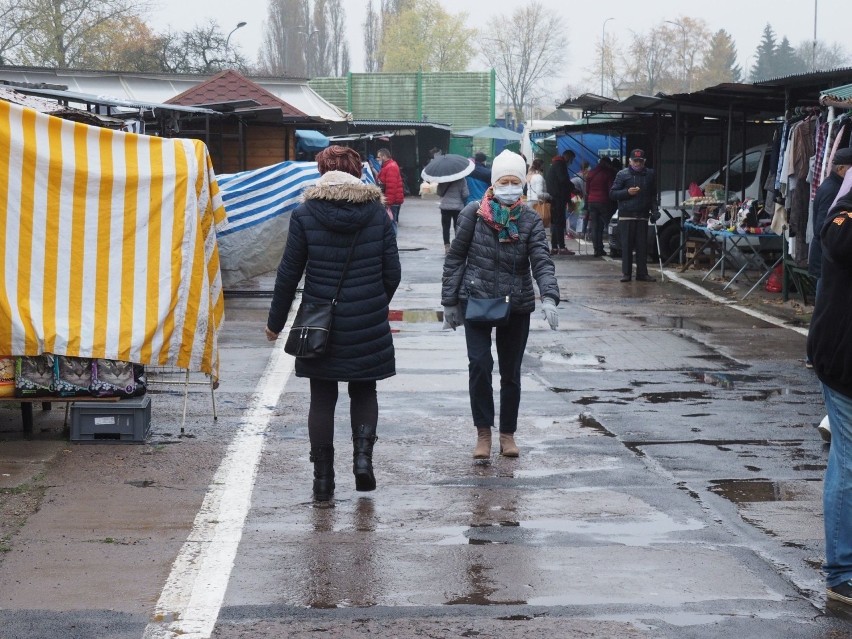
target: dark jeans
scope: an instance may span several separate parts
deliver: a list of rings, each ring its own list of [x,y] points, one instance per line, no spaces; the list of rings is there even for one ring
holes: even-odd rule
[[[389,205],[389,209],[390,208],[393,215],[393,219],[394,223],[398,224],[401,205],[402,204],[397,204],[399,205]]]
[[[512,433],[516,432],[521,390],[521,365],[529,332],[530,313],[511,314],[508,325],[495,327],[478,325],[465,321],[465,333],[469,363],[469,392],[474,427],[494,427],[495,411],[492,383],[493,359],[491,352],[491,332],[496,329],[496,342],[500,380],[500,401],[499,432],[504,433]]]
[[[311,447],[326,446],[333,444],[335,407],[338,396],[338,382],[325,380],[310,379],[310,405],[308,415],[309,436]],[[378,407],[375,381],[354,382],[348,382],[348,392],[350,399],[350,419],[352,427],[364,424],[372,426],[377,424],[378,416]]]
[[[457,222],[460,211],[458,210],[449,210],[441,209],[441,218],[444,244],[450,244],[450,227],[451,223],[454,233],[457,229]]]
[[[555,249],[558,248],[565,248],[566,217],[564,203],[561,208],[556,201],[551,204],[551,247]]]
[[[603,236],[603,232],[614,212],[610,203],[588,203],[588,208],[590,216],[590,221],[592,240],[595,253],[604,254]]]
[[[626,276],[632,276],[632,262],[634,249],[636,254],[636,276],[648,276],[647,257],[648,239],[647,241],[648,219],[635,219],[633,220],[619,220],[618,225],[622,255],[622,274]]]

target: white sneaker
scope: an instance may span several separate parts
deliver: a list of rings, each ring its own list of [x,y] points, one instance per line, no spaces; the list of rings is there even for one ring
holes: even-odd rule
[[[822,439],[826,442],[830,443],[831,439],[831,432],[829,420],[827,414],[821,421],[817,427],[817,429]]]

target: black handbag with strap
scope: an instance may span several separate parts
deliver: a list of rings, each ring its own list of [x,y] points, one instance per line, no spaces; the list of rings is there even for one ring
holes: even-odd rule
[[[508,323],[511,310],[511,297],[514,287],[514,281],[517,253],[517,247],[515,247],[515,254],[513,258],[512,285],[508,295],[491,298],[475,298],[468,296],[465,312],[465,320],[473,323],[494,326],[502,326]],[[495,251],[495,290],[499,285],[499,237],[495,234],[497,245]]]
[[[300,305],[288,334],[284,348],[285,352],[298,358],[318,358],[325,354],[333,322],[334,309],[339,298],[345,276],[353,254],[359,231],[355,234],[333,299],[329,301],[309,302],[303,301]]]

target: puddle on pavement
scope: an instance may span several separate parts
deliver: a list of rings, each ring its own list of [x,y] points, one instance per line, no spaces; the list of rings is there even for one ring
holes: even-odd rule
[[[631,517],[617,517],[590,519],[550,519],[522,520],[515,522],[496,522],[492,524],[478,524],[467,527],[447,527],[424,532],[437,532],[445,536],[435,543],[441,545],[474,545],[489,544],[540,545],[542,535],[559,534],[586,537],[599,544],[617,544],[636,547],[645,547],[670,541],[673,534],[703,529],[706,525],[699,520],[690,518],[680,522],[663,512],[655,511],[641,518]]]
[[[541,355],[541,361],[548,363],[567,363],[574,367],[581,369],[591,368],[598,369],[607,362],[605,356],[599,356],[589,353],[561,352],[561,353],[546,352]]]
[[[734,389],[734,380],[728,375],[721,373],[696,371],[688,373],[690,377],[702,382],[708,384],[725,389]]]
[[[798,390],[787,388],[776,388],[774,389],[767,389],[755,391],[748,391],[754,394],[748,395],[744,395],[741,399],[744,401],[767,401],[774,397],[794,395],[808,395],[813,394],[807,391]]]
[[[708,490],[723,497],[736,504],[760,502],[777,502],[809,500],[813,498],[813,491],[799,482],[783,481],[773,481],[765,479],[739,480],[713,480]]]
[[[641,393],[638,397],[652,404],[676,402],[691,400],[695,400],[710,399],[710,394],[706,391],[674,391],[670,392]]]
[[[655,316],[632,316],[631,319],[637,320],[645,324],[669,328],[674,328],[692,330],[702,332],[712,332],[712,329],[708,326],[697,322],[691,319],[680,316],[657,315]]]
[[[615,434],[607,430],[599,421],[589,414],[585,413],[578,416],[578,420],[580,428],[590,429],[608,437],[615,437]]]
[[[578,400],[574,400],[573,403],[581,405],[600,404],[626,405],[630,402],[624,400],[602,399],[597,396],[587,396]]]

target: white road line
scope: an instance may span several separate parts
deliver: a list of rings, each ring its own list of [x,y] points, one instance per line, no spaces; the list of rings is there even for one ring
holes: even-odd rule
[[[722,304],[751,316],[755,318],[775,326],[788,329],[807,337],[809,329],[795,326],[792,326],[777,318],[745,306],[740,305],[728,299],[715,294],[687,279],[681,277],[676,274],[672,274],[666,271],[665,278],[673,281],[702,295],[715,302]]]
[[[142,639],[208,639],[213,632],[229,581],[250,504],[254,484],[268,426],[281,394],[293,370],[294,359],[284,353],[285,333],[275,344],[264,372],[256,387],[249,408],[244,415],[238,432],[232,441],[209,487],[192,529],[176,559],[156,606],[153,620],[146,628]]]

